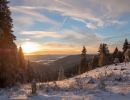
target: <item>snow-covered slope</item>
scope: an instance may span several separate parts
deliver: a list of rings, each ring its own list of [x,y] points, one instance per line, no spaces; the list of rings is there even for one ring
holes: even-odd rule
[[[5,89],[0,91],[0,100],[43,100],[130,100],[130,63],[127,63],[125,67],[125,64],[123,63],[117,66],[113,65],[107,66],[101,67],[103,68],[98,68],[94,70],[87,72],[81,75],[77,76],[73,78],[67,79],[61,81],[46,83],[37,83],[37,95],[31,95],[30,96],[31,88],[29,84],[18,86],[16,86],[10,89]]]

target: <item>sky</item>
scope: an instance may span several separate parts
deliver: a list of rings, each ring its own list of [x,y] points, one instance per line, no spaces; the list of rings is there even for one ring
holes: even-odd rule
[[[14,34],[17,38],[16,42],[19,47],[21,45],[26,53],[41,54],[76,54],[81,52],[83,46],[85,45],[88,53],[97,53],[100,43],[107,43],[110,51],[114,51],[113,50],[116,46],[121,50],[122,50],[122,46],[125,39],[126,37],[129,41],[130,39],[130,0],[10,0],[10,4],[9,5],[12,12],[12,15],[14,27],[13,30],[14,30]]]

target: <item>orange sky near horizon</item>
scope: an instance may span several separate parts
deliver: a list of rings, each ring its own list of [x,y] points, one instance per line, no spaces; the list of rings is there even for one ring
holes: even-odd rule
[[[81,54],[82,48],[83,47],[80,47],[76,48],[64,48],[62,49],[58,48],[48,49],[50,48],[46,49],[38,48],[40,49],[33,49],[35,50],[37,51],[33,51],[34,50],[30,48],[29,50],[32,50],[30,51],[25,51],[29,49],[27,49],[23,48],[23,51],[25,55],[48,55],[46,54],[52,55],[56,55],[54,54],[58,55],[62,54],[69,55],[77,54]],[[86,45],[87,53],[88,54],[97,54],[98,52],[98,48],[87,47]],[[114,49],[113,48],[109,48],[110,52],[113,52]]]

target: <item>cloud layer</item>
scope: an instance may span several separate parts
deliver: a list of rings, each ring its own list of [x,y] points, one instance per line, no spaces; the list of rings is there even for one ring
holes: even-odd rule
[[[113,44],[110,42],[115,42],[119,41],[119,38],[121,39],[123,34],[124,39],[125,37],[130,38],[125,35],[130,33],[130,29],[129,31],[128,27],[130,24],[130,8],[129,3],[130,5],[130,0],[10,0],[11,2],[10,7],[11,5],[11,11],[14,13],[12,14],[14,21],[14,27],[15,33],[19,38],[23,39],[24,38],[28,40],[26,41],[31,41],[38,42],[38,44],[44,44],[45,48],[53,47],[54,49],[58,49],[58,47],[67,48],[72,48],[79,50],[83,45],[87,45],[88,48],[90,52],[96,52],[100,43],[104,42],[109,43],[111,43],[113,49],[114,48]],[[22,41],[18,41],[19,44]],[[114,37],[118,37],[118,38],[115,39]]]
[[[98,27],[102,27],[106,25],[106,26],[110,24],[119,24],[115,22],[119,22],[118,17],[123,14],[125,13],[129,13],[130,11],[130,5],[129,7],[130,1],[128,0],[81,0],[83,1],[77,0],[23,0],[21,4],[18,3],[22,10],[23,9],[46,9],[50,11],[55,11],[63,15],[64,16],[69,16],[78,20],[78,19],[86,24],[87,27],[90,28],[94,29]],[[13,2],[19,2],[15,0],[14,0]]]

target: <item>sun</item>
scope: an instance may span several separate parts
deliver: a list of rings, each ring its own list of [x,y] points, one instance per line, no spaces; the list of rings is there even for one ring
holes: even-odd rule
[[[36,51],[40,50],[40,46],[36,43],[30,42],[26,42],[21,45],[24,53],[26,54],[30,54],[34,52],[38,52]]]

